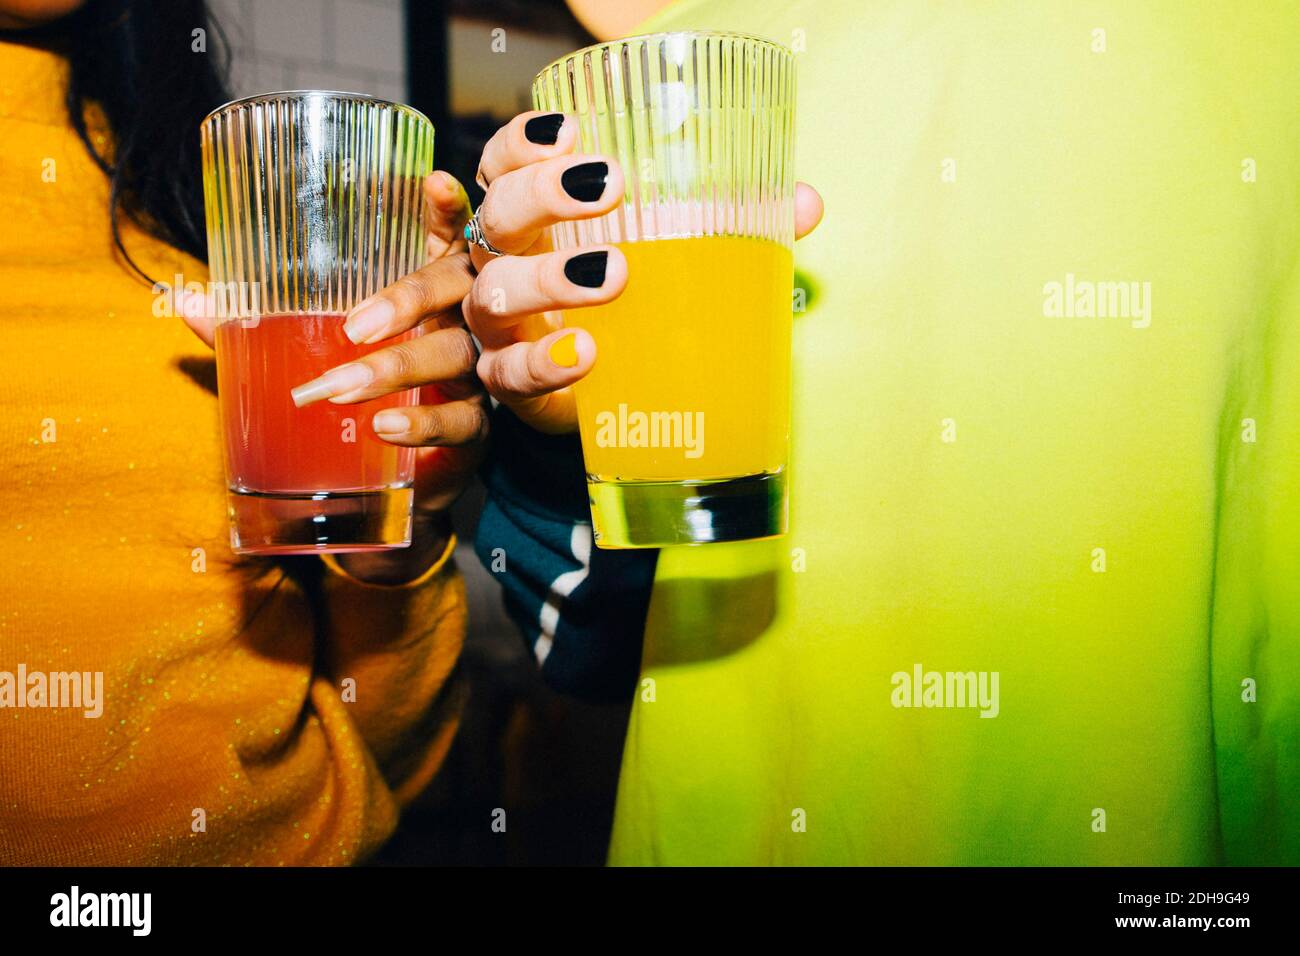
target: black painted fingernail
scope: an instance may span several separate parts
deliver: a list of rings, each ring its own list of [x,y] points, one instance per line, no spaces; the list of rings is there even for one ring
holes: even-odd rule
[[[542,145],[554,145],[557,140],[559,131],[564,121],[564,115],[560,113],[553,113],[535,117],[526,122],[524,129],[525,136],[531,142]]]
[[[593,202],[599,199],[605,190],[610,166],[604,162],[588,162],[571,167],[562,174],[561,181],[563,189],[572,197],[582,202]]]
[[[564,272],[569,281],[576,285],[588,288],[597,288],[604,285],[608,255],[608,251],[595,251],[577,255],[567,260],[564,266]]]

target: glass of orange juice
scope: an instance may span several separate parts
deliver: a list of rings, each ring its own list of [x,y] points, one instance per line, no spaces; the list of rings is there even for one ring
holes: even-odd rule
[[[412,108],[359,94],[309,90],[269,93],[232,102],[210,113],[201,126],[210,283],[219,318],[215,339],[232,549],[247,555],[388,550],[410,546],[416,452],[381,441],[369,424],[379,408],[417,404],[415,389],[349,407],[324,402],[298,409],[291,398],[291,388],[383,345],[355,346],[342,331],[347,312],[368,296],[424,264],[421,181],[432,169],[434,129],[427,118]]]
[[[597,243],[616,243],[628,259],[629,277],[625,292],[611,304],[565,312],[564,323],[588,330],[598,344],[596,365],[575,391],[596,546],[604,548],[654,547],[771,537],[786,532],[792,308],[794,56],[789,49],[770,41],[733,33],[679,32],[627,38],[582,49],[551,64],[533,80],[534,108],[577,115],[581,151],[616,157],[625,175],[623,204],[601,218],[552,226],[552,245],[561,250]]]

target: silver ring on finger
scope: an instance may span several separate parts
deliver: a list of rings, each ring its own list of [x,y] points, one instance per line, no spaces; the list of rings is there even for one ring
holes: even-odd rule
[[[503,252],[495,247],[487,240],[479,220],[479,212],[476,211],[464,228],[464,238],[493,256],[503,256]]]

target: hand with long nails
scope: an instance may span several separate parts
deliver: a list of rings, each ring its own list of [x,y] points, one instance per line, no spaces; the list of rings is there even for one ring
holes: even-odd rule
[[[353,575],[388,584],[416,576],[440,554],[449,532],[446,510],[466,485],[482,455],[488,427],[488,399],[475,373],[477,350],[461,316],[461,303],[473,284],[472,270],[462,230],[469,216],[469,201],[462,185],[445,172],[434,172],[423,182],[427,264],[359,304],[345,319],[344,331],[355,344],[376,344],[401,336],[395,344],[380,348],[292,389],[292,400],[300,407],[322,400],[349,405],[411,388],[421,388],[422,404],[380,411],[366,425],[391,444],[417,447],[416,496],[412,547],[386,552],[338,555],[339,562]],[[211,346],[216,325],[211,303],[186,297],[181,309],[186,323]]]
[[[590,219],[607,213],[624,200],[624,178],[618,163],[608,156],[573,154],[579,137],[575,118],[561,113],[522,113],[496,132],[483,150],[478,179],[487,191],[477,217],[485,239],[503,255],[494,256],[474,245],[469,249],[478,274],[463,309],[466,322],[482,347],[477,373],[490,394],[540,431],[562,432],[576,429],[576,408],[570,387],[590,371],[596,360],[596,343],[586,330],[561,327],[553,313],[607,303],[621,294],[628,280],[628,264],[620,249],[612,245],[595,245],[562,252],[550,251],[545,228],[557,222]],[[822,215],[822,199],[812,187],[798,182],[795,197],[795,231],[798,238],[814,230]]]

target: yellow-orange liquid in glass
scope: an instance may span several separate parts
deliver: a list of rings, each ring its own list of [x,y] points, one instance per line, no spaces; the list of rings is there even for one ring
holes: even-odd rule
[[[602,482],[711,480],[774,473],[785,465],[789,431],[792,259],[789,249],[764,239],[725,237],[657,239],[617,244],[628,261],[629,279],[623,294],[611,304],[565,312],[565,325],[586,328],[596,341],[598,352],[594,368],[575,389],[584,457],[589,480]]]

